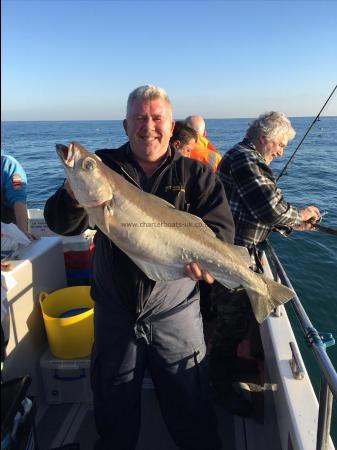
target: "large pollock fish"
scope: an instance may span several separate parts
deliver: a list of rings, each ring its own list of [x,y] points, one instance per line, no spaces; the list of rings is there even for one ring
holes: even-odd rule
[[[77,143],[70,143],[68,147],[60,144],[57,145],[57,152],[64,166],[65,172],[77,201],[88,213],[90,226],[95,225],[112,241],[153,281],[168,281],[186,277],[183,264],[197,260],[205,270],[209,271],[217,281],[228,288],[243,286],[248,294],[257,321],[261,323],[275,307],[293,298],[294,294],[292,290],[253,271],[249,267],[248,253],[246,249],[225,243],[218,239],[210,228],[198,217],[176,209],[165,200],[141,190],[105,165],[98,156],[90,153]]]

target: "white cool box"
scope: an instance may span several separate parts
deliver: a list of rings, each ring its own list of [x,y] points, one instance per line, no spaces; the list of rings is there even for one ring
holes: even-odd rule
[[[90,356],[84,358],[73,360],[63,360],[55,358],[48,349],[43,355],[40,360],[40,368],[42,376],[45,398],[47,404],[70,403],[91,403],[93,400],[90,377]],[[154,387],[150,374],[146,371],[143,383],[143,390],[149,390],[153,391]]]
[[[49,350],[43,354],[40,360],[40,365],[45,395],[45,400],[50,404],[77,402],[80,403],[92,403],[92,393],[90,383],[90,357],[73,360],[63,360],[55,358]]]

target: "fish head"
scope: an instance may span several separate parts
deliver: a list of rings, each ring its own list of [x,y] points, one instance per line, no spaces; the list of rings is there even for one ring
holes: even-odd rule
[[[67,146],[57,143],[56,150],[58,155],[62,161],[66,176],[76,199],[82,207],[94,207],[108,204],[111,200],[113,196],[113,189],[112,180],[109,179],[107,171],[109,170],[102,162],[98,156],[89,152],[78,143],[72,142]]]

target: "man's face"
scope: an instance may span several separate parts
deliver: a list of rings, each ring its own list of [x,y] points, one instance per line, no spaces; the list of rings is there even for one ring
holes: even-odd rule
[[[191,138],[185,145],[181,145],[180,141],[178,140],[173,143],[172,142],[172,146],[184,156],[186,157],[190,157],[193,149],[195,147],[196,141],[194,138]]]
[[[265,160],[266,164],[269,165],[275,157],[281,157],[284,152],[284,148],[287,146],[288,142],[286,138],[282,136],[279,136],[273,139],[274,140],[267,141],[264,136],[260,136],[258,143],[256,147],[257,151],[262,155]]]
[[[143,100],[137,100],[132,103],[126,119],[124,120],[123,125],[130,142],[131,148],[137,159],[142,161],[153,162],[157,161],[166,153],[175,123],[172,119],[172,110],[170,104],[160,98],[152,100],[145,101]]]

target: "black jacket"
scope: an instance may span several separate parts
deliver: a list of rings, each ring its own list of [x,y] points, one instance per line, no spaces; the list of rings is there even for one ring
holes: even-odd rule
[[[234,224],[222,184],[211,168],[197,161],[183,157],[172,149],[170,155],[167,159],[150,178],[146,179],[142,170],[133,157],[129,144],[125,144],[117,150],[105,149],[95,152],[105,164],[123,176],[127,180],[143,189],[164,199],[174,205],[177,209],[187,211],[202,218],[221,240],[233,244],[234,234]],[[148,278],[131,260],[102,233],[98,230],[95,237],[95,246],[93,266],[92,296],[96,302],[110,307],[115,301],[137,315],[141,313],[156,283]],[[88,217],[83,208],[74,208],[74,202],[61,187],[46,203],[44,213],[45,219],[50,229],[59,234],[66,235],[74,235],[83,232],[88,226]],[[186,292],[182,285],[180,289],[173,289],[174,295],[179,297],[178,292]],[[177,304],[185,298],[177,299]],[[171,303],[166,298],[166,304]],[[179,284],[179,279],[175,284]]]

